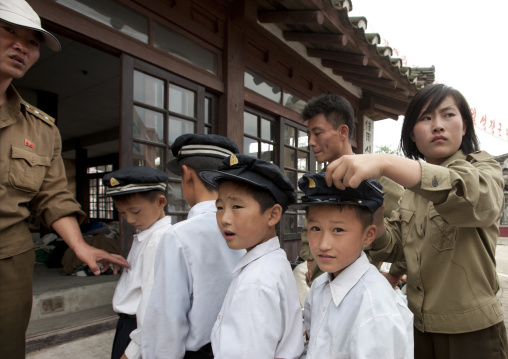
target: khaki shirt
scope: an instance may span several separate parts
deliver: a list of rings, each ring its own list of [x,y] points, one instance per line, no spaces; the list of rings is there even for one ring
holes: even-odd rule
[[[499,221],[504,204],[502,175],[500,166],[487,152],[478,152],[465,156],[460,150],[439,166],[421,162],[422,176],[420,183],[405,191],[400,203],[400,209],[394,211],[390,219],[385,219],[386,232],[373,242],[370,254],[377,260],[395,261],[404,256],[407,264],[407,291],[408,305],[414,315],[414,325],[419,331],[449,334],[471,332],[487,328],[504,320],[503,309],[496,295],[499,289],[495,260],[495,253],[499,229]],[[463,195],[457,195],[457,188],[462,188]]]
[[[385,202],[384,217],[390,217],[392,211],[398,208],[398,202],[404,191],[404,188],[395,182],[385,177],[381,177],[379,181],[383,187],[383,191],[385,194]],[[305,220],[305,224],[302,230],[301,235],[302,244],[301,248],[300,255],[304,260],[314,260],[311,252],[310,252],[307,229],[307,223]],[[395,263],[397,264],[391,267],[394,269],[389,272],[393,274],[405,274],[405,263]],[[323,273],[315,263],[311,278],[311,282],[316,278]],[[372,259],[367,251],[366,251],[369,261],[379,269],[382,263],[375,263]]]
[[[25,220],[29,215],[31,211],[35,213],[42,223],[48,227],[56,220],[66,216],[77,214],[80,220],[84,219],[84,214],[73,197],[72,193],[68,191],[64,165],[61,156],[61,140],[59,132],[51,117],[23,101],[12,85],[7,89],[7,99],[0,109],[0,259],[19,254],[31,249],[33,245],[32,238]]]

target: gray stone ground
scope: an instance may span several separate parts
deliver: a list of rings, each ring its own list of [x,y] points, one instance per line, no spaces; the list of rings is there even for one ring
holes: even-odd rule
[[[111,346],[114,335],[114,329],[100,334],[49,348],[36,352],[31,353],[27,355],[27,359],[66,359],[70,358],[75,359],[109,359],[111,355]],[[502,302],[505,313],[505,323],[508,329],[508,238],[500,238],[497,248],[496,253],[497,268],[501,289],[498,294]]]

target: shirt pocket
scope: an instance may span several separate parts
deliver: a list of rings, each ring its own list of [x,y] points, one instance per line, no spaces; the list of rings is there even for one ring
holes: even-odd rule
[[[454,248],[457,228],[448,224],[438,213],[433,206],[431,206],[428,213],[428,232],[426,233],[426,237],[431,239],[433,247],[439,251],[450,250]]]
[[[401,208],[399,211],[400,215],[401,235],[403,246],[406,242],[411,228],[411,222],[414,216],[414,212],[406,209]]]
[[[47,171],[51,163],[51,158],[48,156],[40,155],[34,152],[13,146],[12,145],[12,150],[9,171],[9,182],[16,189],[27,192],[37,192],[41,187]]]

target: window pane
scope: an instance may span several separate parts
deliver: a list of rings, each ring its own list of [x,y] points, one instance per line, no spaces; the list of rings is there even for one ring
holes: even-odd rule
[[[258,141],[251,139],[247,137],[244,137],[244,154],[249,155],[254,157],[258,157]]]
[[[297,233],[297,227],[296,229],[297,223],[297,215],[295,214],[290,214],[286,212],[285,217],[284,215],[285,221],[284,219],[285,234],[296,233]]]
[[[257,116],[252,114],[248,112],[244,112],[244,133],[251,136],[258,137],[258,121],[257,123],[258,118]]]
[[[184,115],[190,117],[195,117],[195,92],[189,90],[181,87],[174,84],[170,84],[169,103],[169,110],[176,113]]]
[[[215,53],[206,49],[186,38],[155,22],[154,23],[154,46],[174,56],[187,62],[200,67],[214,74],[217,74],[217,57]]]
[[[308,160],[308,153],[304,152],[298,151],[298,167],[297,167],[299,171],[309,171]]]
[[[142,103],[160,108],[164,108],[164,82],[161,80],[138,71],[134,71],[134,101],[140,102]]]
[[[281,87],[256,74],[253,71],[246,69],[244,77],[244,81],[245,87],[254,91],[265,97],[278,103],[280,103],[281,99]]]
[[[159,147],[146,145],[139,143],[133,142],[133,148],[132,146],[133,154],[133,166],[143,166],[157,169],[163,171],[163,148]]]
[[[295,187],[295,188],[299,188],[295,185],[297,185],[297,179],[296,172],[294,171],[285,169],[284,171],[285,175],[289,178],[291,182]]]
[[[284,165],[285,167],[296,168],[295,163],[295,152],[297,152],[293,149],[285,146],[284,149]]]
[[[293,127],[286,125],[284,125],[284,144],[287,145],[291,146],[295,146],[296,129]]]
[[[211,112],[211,101],[209,98],[205,98],[204,115],[204,119],[206,124],[210,124],[212,123]]]
[[[162,143],[164,139],[163,134],[163,115],[160,113],[142,108],[134,105],[133,132],[133,138],[148,140]]]
[[[307,103],[298,97],[284,90],[283,100],[283,104],[284,106],[293,110],[298,113],[301,113],[306,104]]]
[[[169,117],[169,144],[172,145],[178,136],[189,133],[195,133],[195,122],[186,120],[175,117]]]
[[[308,151],[309,150],[308,141],[308,134],[304,131],[298,131],[298,147],[299,149]]]
[[[145,17],[129,9],[110,0],[56,0],[56,2],[61,4],[112,28],[145,43],[148,43],[148,19]]]
[[[262,118],[261,121],[261,138],[265,140],[272,141],[273,141],[273,122],[270,121]]]
[[[261,159],[262,159],[269,162],[274,162],[274,156],[273,145],[266,143],[261,143]]]
[[[189,211],[190,209],[183,195],[181,184],[181,182],[176,182],[170,181],[170,186],[168,192],[168,211],[172,212],[177,211]]]

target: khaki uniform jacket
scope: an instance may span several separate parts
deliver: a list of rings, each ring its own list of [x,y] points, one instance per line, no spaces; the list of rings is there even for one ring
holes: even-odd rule
[[[504,320],[503,309],[496,295],[499,286],[495,263],[495,253],[499,229],[499,219],[504,205],[502,172],[500,166],[487,152],[477,152],[466,156],[459,151],[439,166],[421,162],[422,176],[420,183],[404,192],[399,209],[393,212],[390,219],[385,219],[385,233],[373,242],[371,254],[375,260],[395,261],[404,256],[407,264],[407,291],[408,305],[414,316],[414,325],[419,331],[449,334],[470,332],[487,328]],[[462,188],[463,195],[457,195],[457,188]]]
[[[19,254],[31,249],[33,245],[32,238],[25,220],[29,216],[30,211],[34,212],[43,224],[50,228],[52,223],[56,220],[76,213],[81,221],[85,216],[72,194],[68,191],[64,165],[61,156],[61,140],[59,132],[51,117],[23,101],[12,85],[7,89],[7,100],[0,109],[0,259]]]
[[[385,177],[381,177],[379,181],[383,187],[385,202],[384,217],[390,217],[392,211],[398,208],[398,202],[404,191],[404,188],[395,182]],[[307,224],[306,221],[301,233],[302,246],[301,247],[300,256],[305,260],[314,260],[311,252],[310,252],[307,229]],[[393,266],[389,273],[396,274],[405,274],[405,264],[401,262]],[[315,262],[311,280],[312,281],[323,273]],[[376,266],[378,270],[382,263],[374,263],[368,252],[366,252],[370,262]]]

